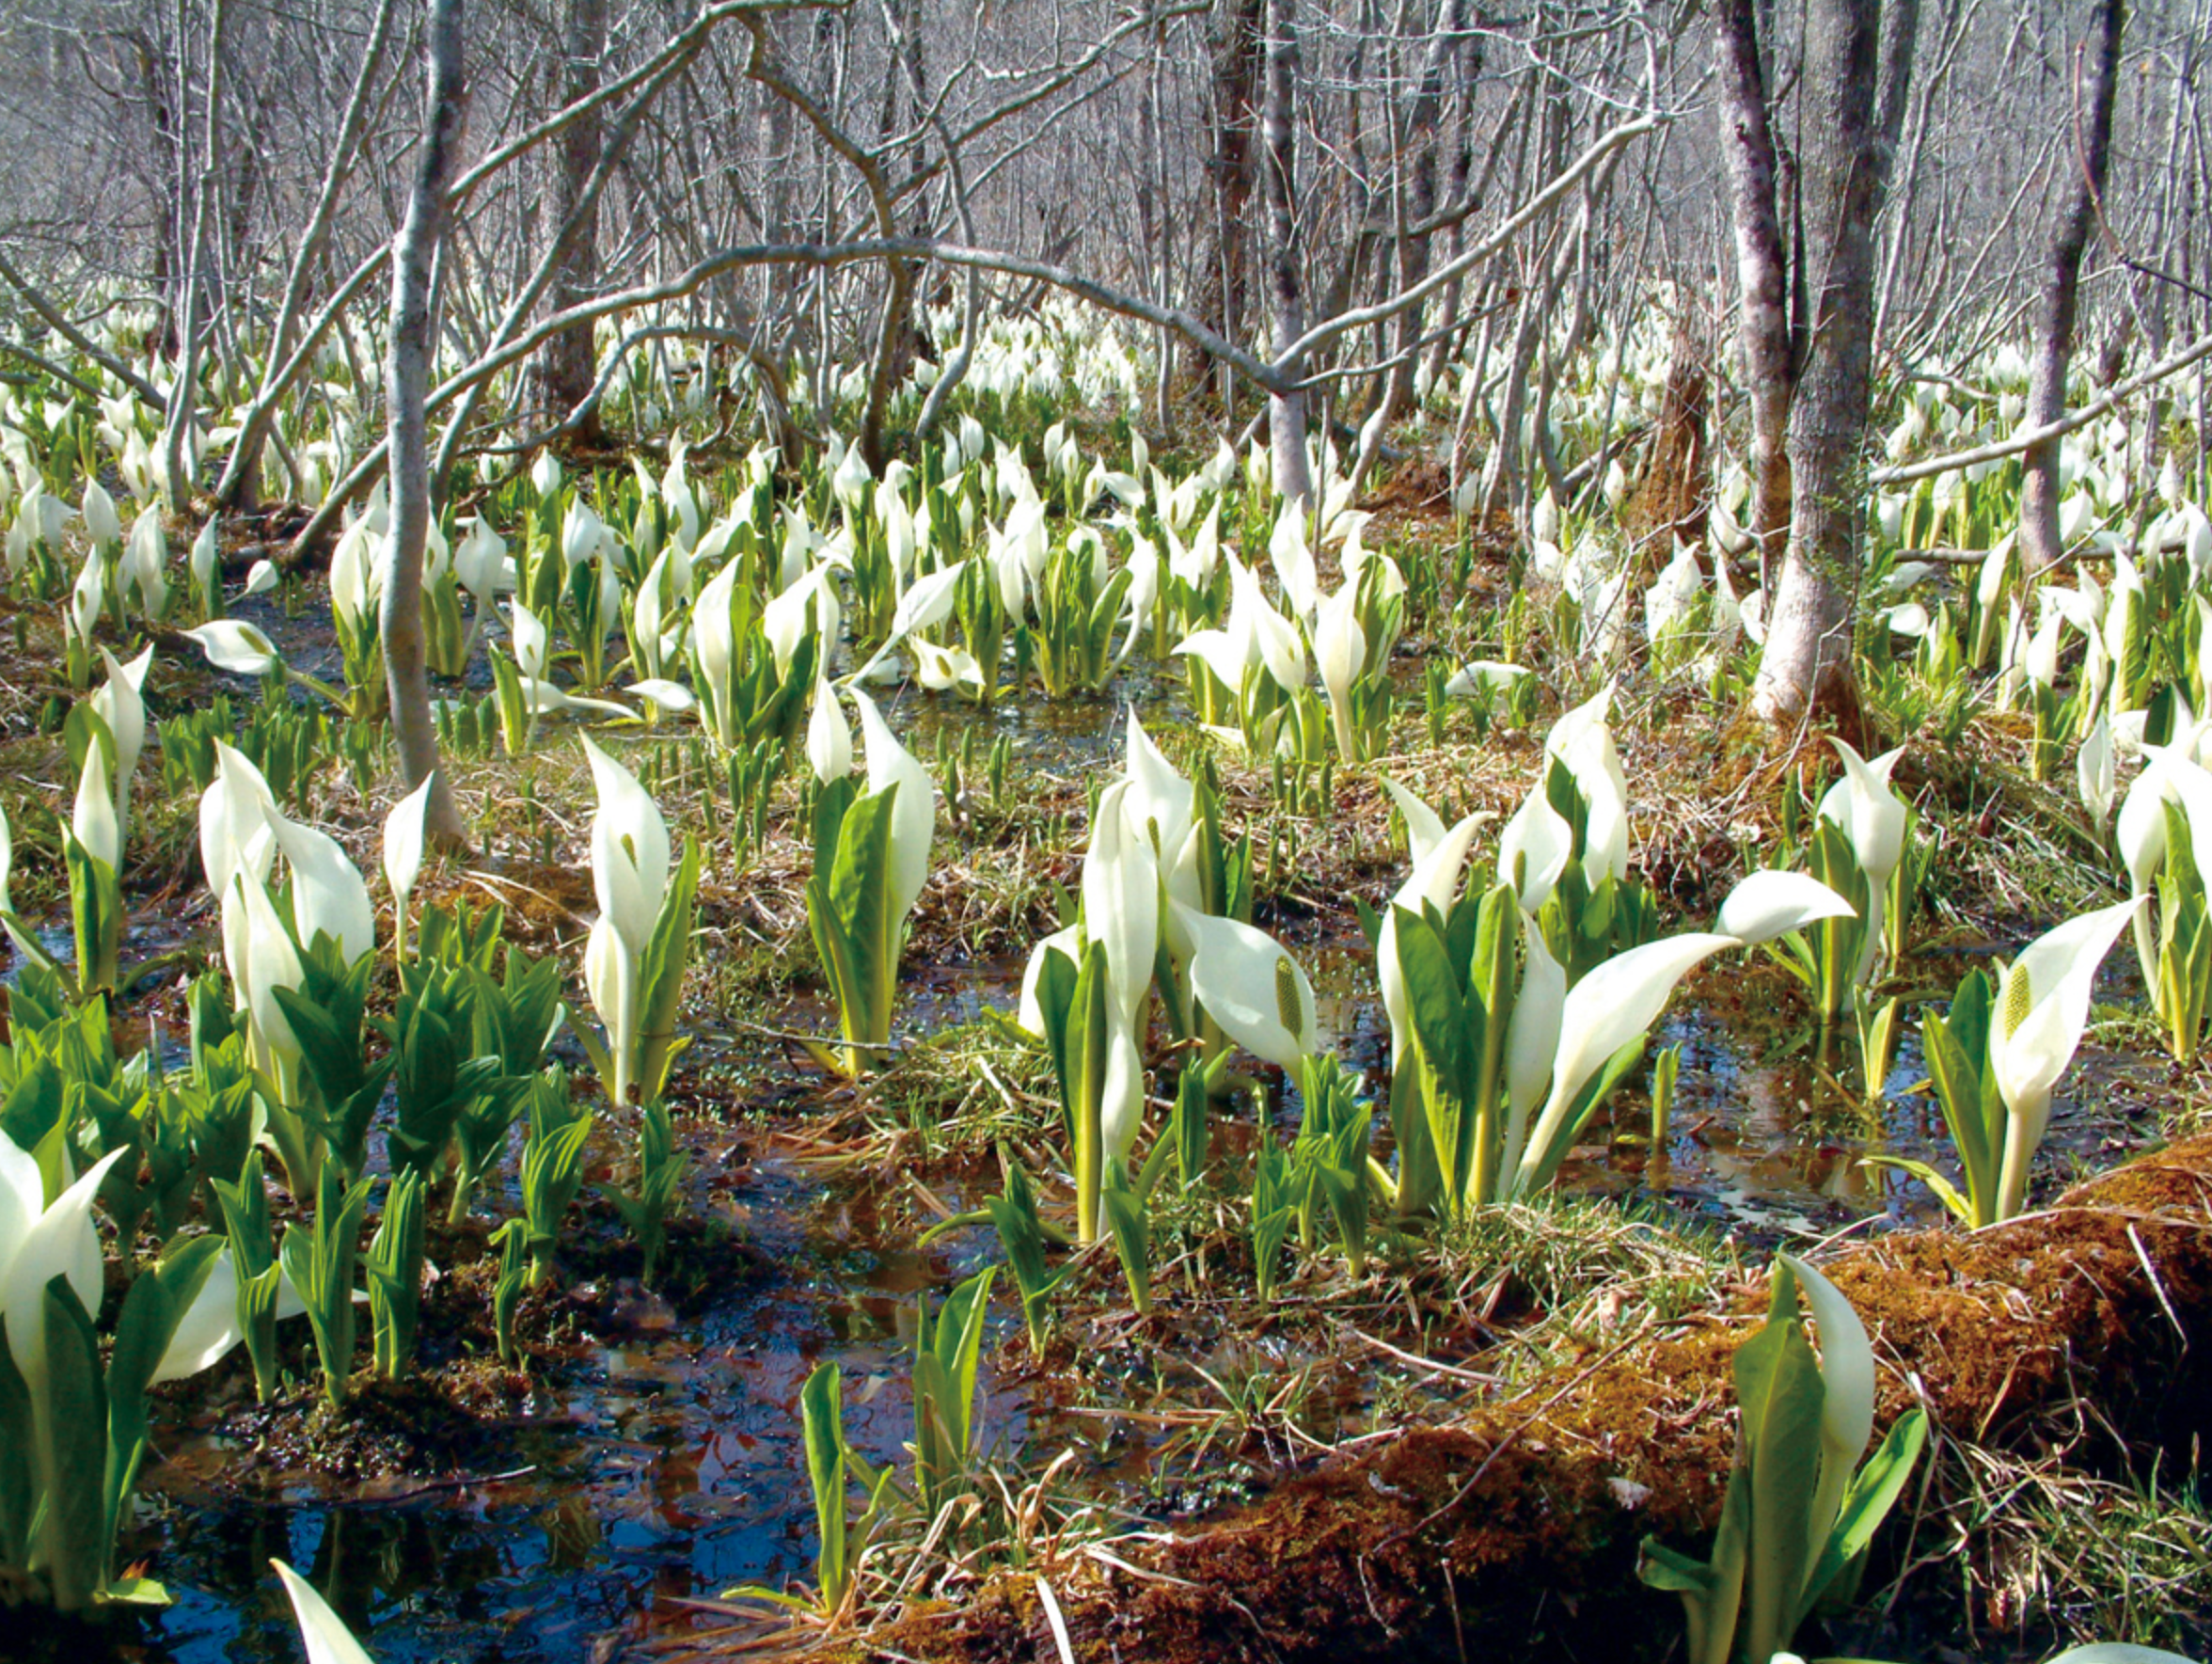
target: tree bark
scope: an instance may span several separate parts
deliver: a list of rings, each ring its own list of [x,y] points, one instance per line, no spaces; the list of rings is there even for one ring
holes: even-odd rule
[[[1415,95],[1406,119],[1406,147],[1411,156],[1411,177],[1399,230],[1399,272],[1401,284],[1409,287],[1424,279],[1429,268],[1431,233],[1424,229],[1435,212],[1443,107],[1447,69],[1465,26],[1464,0],[1443,0],[1434,21],[1434,32],[1426,50]],[[1422,310],[1415,308],[1399,318],[1394,348],[1398,360],[1391,371],[1384,396],[1385,421],[1413,402]]]
[[[1305,332],[1297,211],[1294,116],[1299,59],[1295,0],[1268,0],[1265,51],[1267,76],[1263,115],[1263,171],[1268,235],[1268,271],[1273,345],[1278,369],[1292,375],[1303,373],[1304,363],[1289,361],[1290,349]],[[1314,496],[1306,450],[1307,393],[1301,388],[1270,394],[1270,427],[1275,487],[1281,498],[1309,506]]]
[[[1873,227],[1881,206],[1903,105],[1917,21],[1917,0],[1893,0],[1887,21],[1881,0],[1815,0],[1806,24],[1806,154],[1801,158],[1808,225],[1818,230],[1819,278],[1805,360],[1790,415],[1789,454],[1793,482],[1793,529],[1752,699],[1753,713],[1774,726],[1794,725],[1817,709],[1846,717],[1854,714],[1853,638],[1867,489],[1866,430],[1870,405],[1875,266]]]
[[[446,196],[457,167],[463,116],[463,0],[429,0],[423,147],[410,198],[394,250],[387,395],[391,524],[379,617],[391,718],[403,784],[411,791],[435,773],[427,819],[431,834],[444,844],[466,839],[447,772],[439,767],[438,744],[430,705],[423,629],[421,578],[431,505],[426,403],[434,330],[432,313],[433,267],[450,215]]]
[[[193,191],[192,229],[184,264],[179,366],[166,410],[162,442],[169,511],[180,515],[189,513],[197,456],[187,468],[187,441],[195,426],[204,321],[203,312],[209,292],[208,246],[220,156],[222,81],[227,0],[215,0],[209,24],[205,128],[199,171]]]
[[[2051,246],[2050,264],[2039,301],[2035,347],[2025,423],[2034,429],[2063,416],[2066,380],[2075,334],[2079,270],[2108,171],[2118,57],[2124,25],[2124,0],[2097,0],[2095,16],[2082,48],[2071,104],[2075,142],[2065,146],[2064,187]],[[2025,569],[2031,574],[2050,569],[2064,552],[2059,520],[2061,441],[2054,439],[2030,448],[2023,459],[2021,544]]]
[[[550,150],[548,184],[543,221],[546,235],[559,245],[557,267],[544,303],[548,315],[556,315],[591,297],[597,279],[597,198],[586,189],[601,155],[603,106],[595,105],[563,131]],[[590,97],[599,85],[608,30],[608,0],[559,0],[560,58],[552,72],[551,104],[558,109]],[[535,389],[547,424],[557,423],[590,396],[596,382],[595,329],[583,323],[548,340],[534,367]],[[602,436],[598,406],[593,404],[571,431],[580,442],[594,443]]]
[[[872,471],[880,477],[888,460],[886,431],[892,400],[922,347],[913,316],[922,269],[917,262],[896,258],[885,261],[886,291],[880,316],[866,402],[857,441]],[[926,107],[926,87],[919,30],[925,26],[921,0],[897,0],[886,9],[886,24],[895,31],[892,48],[907,71],[917,121]],[[877,169],[899,138],[894,120],[898,73],[887,77],[884,117],[873,160]],[[877,194],[878,215],[886,236],[898,235],[893,197],[887,191]],[[914,234],[924,234],[928,224],[918,204]],[[911,159],[918,171],[924,165],[918,140]]]
[[[1759,567],[1763,580],[1790,523],[1792,510],[1787,433],[1796,370],[1789,312],[1787,259],[1778,202],[1778,164],[1753,0],[1725,0],[1714,18],[1723,131],[1740,293],[1737,335],[1742,372],[1750,407],[1752,499],[1748,528],[1760,543]]]
[[[1247,230],[1252,194],[1254,136],[1257,126],[1265,0],[1226,0],[1212,41],[1209,113],[1209,144],[1206,170],[1212,209],[1211,246],[1201,266],[1201,278],[1193,310],[1213,330],[1230,341],[1243,341],[1250,309],[1250,244]]]

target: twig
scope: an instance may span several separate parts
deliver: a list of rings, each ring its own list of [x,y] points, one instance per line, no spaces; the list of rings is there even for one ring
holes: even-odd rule
[[[2157,1299],[2186,1352],[2189,1344],[2189,1339],[2142,1240],[2134,1224],[2127,1225],[2126,1234],[2145,1272]]]
[[[1641,1327],[1606,1351],[1551,1395],[1531,1415],[1495,1442],[1470,1479],[1446,1501],[1413,1526],[1392,1533],[1361,1557],[1363,1566],[1383,1551],[1425,1530],[1464,1503],[1477,1489],[1497,1458],[1525,1432],[1539,1423],[1553,1407],[1648,1332]]]
[[[482,1485],[515,1481],[538,1472],[535,1464],[514,1469],[488,1475],[468,1475],[430,1482],[378,1498],[387,1502],[405,1500],[432,1494],[470,1489]]]

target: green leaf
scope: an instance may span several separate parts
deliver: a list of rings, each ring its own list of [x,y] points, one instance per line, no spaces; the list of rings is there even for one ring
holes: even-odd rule
[[[642,1015],[640,1038],[638,1079],[641,1095],[648,1100],[657,1098],[664,1089],[671,1065],[685,1044],[675,1032],[683,982],[689,957],[702,858],[698,839],[687,837],[684,853],[666,891],[640,964],[640,984]]]
[[[289,1226],[279,1255],[284,1273],[303,1301],[315,1336],[326,1396],[332,1403],[343,1403],[352,1371],[356,1330],[353,1293],[361,1223],[371,1183],[365,1180],[343,1187],[334,1168],[326,1165],[319,1180],[316,1213],[311,1223]]]
[[[37,1442],[34,1413],[29,1391],[10,1351],[4,1315],[0,1315],[0,1564],[21,1567],[28,1562],[31,1531],[37,1513],[39,1491],[32,1460]]]
[[[383,1215],[367,1255],[375,1369],[380,1377],[396,1380],[403,1372],[414,1353],[424,1255],[424,1194],[427,1182],[419,1168],[408,1167],[387,1180]]]
[[[1997,1155],[1983,1111],[1983,1055],[1964,1050],[1955,1026],[1933,1017],[1922,1023],[1923,1052],[1942,1116],[1961,1162],[1968,1203],[1965,1218],[1970,1227],[1986,1223],[1993,1217],[1998,1187]],[[1981,980],[1978,971],[1968,980]],[[1966,997],[1963,984],[1960,998]]]
[[[1763,1658],[1788,1649],[1806,1581],[1816,1556],[1811,1519],[1821,1452],[1821,1414],[1825,1396],[1818,1364],[1797,1314],[1794,1279],[1779,1265],[1774,1274],[1775,1307],[1764,1326],[1735,1354],[1734,1375],[1740,1408],[1751,1530],[1748,1610],[1744,1646],[1746,1656]]]
[[[129,1605],[154,1608],[166,1607],[174,1603],[163,1583],[145,1577],[125,1577],[109,1580],[98,1597],[101,1605]]]
[[[1463,1117],[1460,1146],[1448,1169],[1459,1196],[1469,1195],[1474,1168],[1480,1163],[1486,1176],[1476,1189],[1485,1196],[1495,1194],[1494,1166],[1502,1152],[1501,1082],[1511,1018],[1517,996],[1521,911],[1513,888],[1499,884],[1482,900],[1473,936],[1469,967],[1468,1008],[1477,1019],[1468,1064],[1471,1071],[1467,1102],[1472,1114]]]
[[[1846,1491],[1836,1525],[1810,1573],[1797,1614],[1799,1623],[1845,1571],[1865,1554],[1876,1530],[1894,1506],[1912,1473],[1926,1441],[1926,1417],[1917,1406],[1900,1417],[1856,1474]]]
[[[811,1373],[801,1391],[803,1434],[818,1529],[817,1577],[821,1606],[827,1613],[842,1608],[850,1577],[847,1549],[845,1445],[842,1430],[841,1375],[836,1362],[824,1362]]]
[[[1021,1297],[1033,1351],[1042,1352],[1046,1339],[1047,1302],[1061,1279],[1051,1274],[1044,1255],[1044,1234],[1032,1184],[1020,1164],[1008,1160],[1005,1164],[1005,1187],[1003,1196],[987,1199],[985,1205],[1001,1240]]]
[[[1137,1314],[1145,1315],[1152,1308],[1147,1215],[1145,1191],[1130,1187],[1120,1162],[1109,1161],[1102,1198],[1107,1223]]]
[[[1086,1243],[1096,1240],[1099,1229],[1098,1210],[1107,1160],[1103,1126],[1103,1100],[1113,1035],[1108,1013],[1109,966],[1103,943],[1093,941],[1087,944],[1074,990],[1067,1043],[1070,1064],[1069,1118],[1074,1131],[1073,1151],[1077,1195],[1079,1239]]]
[[[896,966],[898,921],[893,915],[888,880],[896,784],[857,799],[842,817],[835,855],[826,881],[819,867],[808,886],[810,923],[825,973],[837,1000],[849,1072],[858,1073],[870,1054],[864,1050],[889,1040]]]
[[[207,1235],[175,1246],[157,1265],[134,1278],[123,1305],[105,1377],[109,1415],[110,1480],[117,1478],[116,1454],[143,1445],[148,1436],[143,1396],[175,1336],[178,1327],[205,1285],[225,1244],[222,1236]],[[112,1490],[107,1499],[112,1528],[120,1521],[125,1495]]]
[[[1396,949],[1400,978],[1422,1062],[1443,1102],[1432,1102],[1429,1111],[1430,1136],[1441,1157],[1456,1147],[1458,1119],[1469,1109],[1472,1085],[1468,1030],[1471,1017],[1443,936],[1431,918],[1394,906]]]
[[[1640,1541],[1635,1575],[1647,1587],[1668,1592],[1710,1595],[1715,1579],[1712,1566],[1667,1546],[1655,1537],[1648,1536]]]
[[[1962,1225],[1973,1229],[1977,1224],[1973,1203],[1942,1174],[1928,1164],[1910,1158],[1875,1154],[1860,1158],[1861,1165],[1889,1167],[1904,1172],[1922,1182]]]
[[[42,1298],[45,1347],[46,1446],[41,1466],[48,1477],[34,1557],[46,1567],[54,1607],[64,1612],[80,1611],[93,1603],[104,1580],[109,1544],[107,1522],[108,1409],[98,1339],[91,1318],[64,1276],[56,1276],[46,1285]]]
[[[972,1441],[972,1413],[990,1292],[997,1267],[989,1267],[960,1284],[947,1300],[936,1327],[936,1352],[946,1369],[957,1396],[956,1413],[951,1422],[959,1452],[965,1455]]]

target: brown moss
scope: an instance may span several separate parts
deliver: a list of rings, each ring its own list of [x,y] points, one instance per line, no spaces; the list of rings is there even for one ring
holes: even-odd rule
[[[1139,1578],[1095,1561],[1066,1563],[1049,1575],[1081,1656],[1157,1661],[1467,1656],[1508,1646],[1519,1656],[1571,1656],[1603,1635],[1609,1652],[1656,1656],[1679,1632],[1676,1604],[1639,1587],[1631,1575],[1636,1540],[1651,1530],[1689,1545],[1714,1522],[1733,1441],[1730,1359],[1764,1311],[1764,1286],[1744,1285],[1727,1308],[1624,1343],[1441,1429],[1421,1429],[1284,1485],[1256,1504],[1193,1530],[1114,1550],[1149,1575]],[[2174,1146],[2072,1192],[2048,1211],[1983,1233],[1905,1232],[1841,1256],[1827,1269],[1865,1320],[1882,1363],[1882,1422],[1920,1402],[1950,1435],[2023,1444],[2093,1391],[2101,1416],[2126,1436],[2157,1439],[2198,1417],[2212,1381],[2176,1343],[2176,1330],[2212,1311],[2212,1137]],[[918,1615],[844,1645],[855,1656],[986,1662],[1055,1656],[1034,1589],[1026,1578],[1001,1578],[960,1609]]]

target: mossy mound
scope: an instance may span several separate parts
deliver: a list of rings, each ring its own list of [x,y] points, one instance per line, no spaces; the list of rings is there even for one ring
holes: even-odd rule
[[[1196,1529],[1114,1545],[1113,1555],[1140,1575],[1089,1557],[1047,1572],[1080,1657],[1183,1661],[1513,1657],[1660,1656],[1681,1635],[1678,1603],[1639,1586],[1632,1576],[1637,1540],[1651,1531],[1693,1547],[1715,1523],[1734,1437],[1730,1360],[1765,1310],[1764,1281],[1737,1289],[1728,1308],[1634,1335],[1445,1428],[1412,1429]],[[1949,1438],[2025,1449],[2089,1401],[2101,1423],[2127,1441],[2178,1448],[2212,1416],[2212,1350],[2183,1344],[2212,1315],[2212,1137],[2162,1149],[2068,1193],[2048,1210],[1985,1232],[1904,1232],[1842,1254],[1825,1266],[1864,1319],[1881,1365],[1880,1425],[1919,1402]],[[1032,1578],[1004,1577],[958,1609],[914,1613],[842,1645],[850,1656],[1009,1663],[1058,1656]]]

